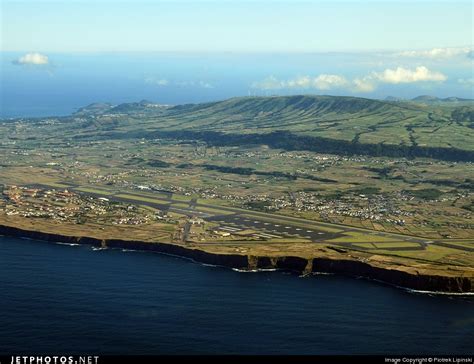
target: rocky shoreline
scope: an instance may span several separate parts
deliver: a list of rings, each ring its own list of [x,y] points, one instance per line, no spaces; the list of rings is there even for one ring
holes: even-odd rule
[[[190,259],[200,263],[209,264],[243,270],[274,269],[292,271],[300,274],[323,273],[330,273],[356,277],[362,277],[383,282],[395,286],[420,291],[426,291],[449,294],[474,293],[474,277],[454,276],[418,273],[414,274],[403,270],[377,266],[351,258],[350,256],[341,254],[341,258],[336,259],[332,257],[313,257],[309,258],[283,255],[274,257],[237,254],[221,254],[202,250],[194,247],[160,242],[153,243],[138,241],[114,239],[101,239],[83,236],[69,236],[45,232],[28,230],[0,224],[0,235],[28,238],[39,240],[75,244],[84,244],[106,248],[112,248],[131,249],[143,251],[150,251],[178,256]]]

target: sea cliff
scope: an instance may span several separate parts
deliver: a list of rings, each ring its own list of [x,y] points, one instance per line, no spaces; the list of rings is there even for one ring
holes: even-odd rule
[[[115,239],[101,239],[84,236],[68,236],[48,232],[28,230],[6,225],[0,225],[0,235],[28,238],[47,241],[80,244],[86,244],[98,247],[129,249],[145,251],[150,251],[178,256],[191,259],[197,262],[244,270],[275,269],[291,271],[301,274],[322,273],[328,273],[344,275],[355,277],[362,277],[413,290],[448,293],[474,293],[474,277],[458,274],[431,274],[414,270],[407,270],[392,265],[382,266],[361,261],[344,252],[339,252],[339,256],[329,255],[331,256],[304,257],[284,255],[278,256],[259,256],[240,254],[223,254],[207,251],[191,246],[159,242],[149,242]]]

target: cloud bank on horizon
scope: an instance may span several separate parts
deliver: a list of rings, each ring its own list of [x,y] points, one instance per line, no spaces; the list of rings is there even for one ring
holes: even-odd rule
[[[345,77],[341,75],[329,74],[321,74],[315,77],[303,76],[288,80],[279,80],[274,76],[270,76],[263,80],[252,83],[252,88],[264,90],[299,89],[306,89],[329,90],[342,88],[360,92],[371,92],[375,90],[378,84],[383,83],[394,84],[424,82],[442,82],[447,80],[447,76],[440,72],[430,70],[424,66],[419,66],[414,69],[409,69],[401,67],[394,69],[386,69],[381,72],[372,72],[369,74],[349,80]]]
[[[265,91],[278,90],[345,90],[356,93],[371,93],[383,84],[395,85],[408,84],[441,84],[449,78],[444,71],[431,68],[433,66],[440,68],[449,67],[453,64],[464,64],[467,72],[463,78],[457,78],[458,85],[467,86],[472,86],[472,73],[474,54],[473,46],[465,47],[436,48],[425,50],[408,50],[397,52],[374,53],[377,57],[378,62],[373,62],[384,69],[370,71],[354,77],[349,77],[343,74],[323,73],[314,76],[308,75],[300,75],[292,78],[282,79],[272,75],[268,76],[262,80],[252,82],[251,88]],[[385,65],[394,63],[398,64],[391,67],[382,67]],[[429,67],[423,64],[425,62],[430,62]]]
[[[454,86],[466,97],[474,97],[473,66],[473,47],[462,47],[436,48],[422,50],[411,50],[383,52],[331,53],[315,53],[314,66],[299,67],[297,63],[284,70],[280,68],[262,68],[259,72],[261,78],[255,77],[247,81],[248,93],[262,91],[266,92],[275,91],[279,93],[312,92],[316,91],[378,96],[385,90],[382,86],[392,86],[391,93],[403,95],[407,91],[406,86],[410,85],[411,91],[430,92],[441,92],[450,84],[452,91]],[[157,66],[156,71],[152,69],[147,70],[148,76],[143,77],[141,82],[157,88],[192,89],[216,89],[228,87],[227,82],[233,82],[232,77],[247,77],[232,67],[235,75],[230,78],[225,74],[221,74],[218,78],[211,76],[212,81],[206,79],[211,73],[204,77],[177,73],[173,71],[174,66],[164,70]],[[53,65],[49,55],[37,52],[27,52],[11,60],[12,64],[32,70],[48,69],[47,65]],[[81,62],[76,56],[69,54],[70,62]],[[202,55],[203,59],[212,63],[212,55]],[[107,61],[115,63],[114,52]],[[152,54],[159,63],[160,53]],[[319,62],[326,56],[326,63]],[[190,63],[186,63],[188,67],[195,67]],[[353,61],[349,57],[356,57]],[[456,68],[453,73],[453,64]],[[60,56],[56,53],[53,57]]]

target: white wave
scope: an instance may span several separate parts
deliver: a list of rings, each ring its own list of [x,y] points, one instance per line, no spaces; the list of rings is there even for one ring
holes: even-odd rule
[[[417,290],[404,287],[396,286],[397,287],[405,290],[411,293],[422,294],[432,295],[453,296],[474,296],[474,292],[451,292],[435,291]]]
[[[216,265],[208,263],[204,263],[196,260],[192,258],[183,256],[176,254],[162,252],[156,251],[151,251],[154,253],[179,259],[184,260],[186,260],[199,265],[208,267],[219,268],[228,268],[227,266],[221,265]]]
[[[271,272],[276,271],[278,270],[273,268],[267,269],[263,269],[265,268],[259,269],[246,269],[232,268],[232,270],[237,272],[244,273],[250,273],[267,272]]]
[[[59,245],[74,246],[80,246],[80,244],[76,243],[69,243],[59,242],[55,242],[55,244]]]
[[[98,251],[105,250],[108,248],[104,247],[92,247],[93,252],[94,251]]]
[[[206,263],[201,263],[196,261],[192,259],[189,259],[192,261],[203,266],[210,267],[222,267],[217,265]]]

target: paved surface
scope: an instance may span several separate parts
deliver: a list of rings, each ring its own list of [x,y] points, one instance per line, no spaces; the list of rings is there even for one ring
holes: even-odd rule
[[[295,238],[302,238],[309,239],[316,242],[338,237],[344,235],[337,233],[330,233],[311,228],[306,228],[290,224],[282,223],[270,222],[256,218],[247,216],[243,216],[239,214],[233,214],[229,215],[219,215],[208,218],[205,220],[217,222],[224,226],[238,227],[240,230],[250,229],[262,232],[270,237],[276,238],[280,237]]]

